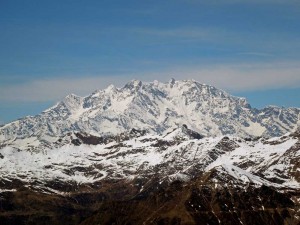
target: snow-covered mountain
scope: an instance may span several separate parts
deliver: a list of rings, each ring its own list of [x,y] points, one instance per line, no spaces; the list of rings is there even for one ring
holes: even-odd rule
[[[193,81],[176,81],[172,79],[169,83],[131,81],[122,88],[112,86],[85,97],[70,95],[56,105],[36,116],[21,119],[0,127],[0,224],[79,224],[83,225],[104,224],[258,224],[300,224],[300,146],[299,109],[272,106],[259,110],[251,107],[244,98],[234,97],[219,89]]]
[[[112,85],[103,90],[96,91],[89,96],[81,97],[71,94],[54,106],[35,116],[29,116],[5,125],[0,128],[0,142],[5,143],[10,143],[16,140],[33,139],[44,142],[52,142],[56,137],[65,135],[70,132],[84,132],[98,136],[106,134],[116,134],[128,131],[132,128],[146,130],[153,134],[162,134],[184,124],[201,134],[206,136],[235,135],[242,137],[251,136],[258,136],[273,137],[282,135],[288,132],[294,131],[299,122],[300,108],[283,108],[272,106],[259,110],[251,107],[244,98],[235,97],[223,91],[211,86],[202,84],[192,80],[177,81],[173,79],[166,83],[156,81],[149,83],[133,80],[121,88],[117,88]]]

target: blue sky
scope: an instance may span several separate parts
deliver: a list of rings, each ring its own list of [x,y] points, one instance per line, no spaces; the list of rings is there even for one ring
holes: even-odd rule
[[[142,0],[103,0],[99,1],[93,0],[78,1],[74,0],[0,0],[0,122],[8,122],[23,116],[37,114],[70,93],[86,95],[111,83],[121,86],[131,79],[146,81],[160,80],[166,81],[173,77],[177,79],[194,79],[200,82],[210,84],[225,90],[235,95],[247,97],[252,106],[260,108],[266,105],[292,106],[300,107],[300,2],[295,0],[175,0]]]

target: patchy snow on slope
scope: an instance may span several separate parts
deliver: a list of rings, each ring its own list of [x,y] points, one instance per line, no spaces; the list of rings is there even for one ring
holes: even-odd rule
[[[72,133],[60,138],[60,141],[43,143],[34,136],[27,139],[20,139],[13,143],[0,149],[0,180],[8,182],[15,180],[19,180],[29,185],[33,185],[37,181],[41,182],[39,188],[51,181],[66,182],[75,182],[79,184],[93,183],[101,180],[128,179],[156,176],[162,181],[187,180],[204,173],[215,169],[224,176],[228,176],[244,185],[251,183],[258,185],[262,184],[279,188],[300,188],[299,183],[290,173],[300,168],[295,167],[295,163],[291,162],[299,152],[298,139],[292,135],[286,135],[278,138],[253,140],[232,136],[205,137],[196,139],[186,133],[188,127],[180,127],[164,135],[158,135],[145,132],[134,131],[123,135],[124,139],[117,136],[113,136],[107,139],[98,137],[102,142],[96,145],[89,145],[80,142],[78,134]],[[33,143],[38,148],[34,151],[28,149]],[[71,143],[81,143],[77,147]],[[51,141],[51,137],[45,139]],[[281,182],[272,182],[277,180]]]

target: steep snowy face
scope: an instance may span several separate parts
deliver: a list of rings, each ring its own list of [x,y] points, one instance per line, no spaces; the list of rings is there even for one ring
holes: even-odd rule
[[[257,116],[256,118],[258,123],[263,124],[264,124],[267,129],[264,133],[269,133],[274,134],[271,136],[279,136],[283,134],[283,131],[288,132],[294,131],[297,127],[297,123],[299,123],[300,113],[299,109],[295,108],[287,108],[287,109],[274,106],[269,106],[261,110],[256,114]]]
[[[141,129],[157,134],[162,134],[184,124],[196,131],[207,136],[215,136],[225,134],[233,134],[241,136],[278,136],[294,130],[299,120],[300,109],[288,108],[269,107],[261,110],[251,108],[244,98],[234,97],[223,91],[211,86],[202,84],[192,80],[177,81],[173,79],[167,83],[161,83],[157,81],[149,83],[133,80],[121,88],[117,88],[112,85],[103,90],[96,91],[87,97],[80,97],[72,94],[51,108],[34,117],[29,117],[7,124],[0,128],[0,141],[8,142],[16,138],[39,137],[47,141],[50,137],[62,136],[69,132],[85,132],[96,135],[111,134],[117,134],[134,128]]]

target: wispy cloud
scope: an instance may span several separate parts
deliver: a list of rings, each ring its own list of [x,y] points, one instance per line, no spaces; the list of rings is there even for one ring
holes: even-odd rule
[[[47,79],[41,79],[16,85],[12,85],[1,88],[0,93],[0,100],[5,101],[9,100],[18,101],[41,101],[58,100],[71,93],[74,93],[80,95],[85,95],[95,90],[103,88],[107,86],[112,83],[117,85],[122,84],[130,78],[130,76],[126,76],[126,79],[121,76],[111,76],[89,77],[73,78],[68,76],[68,77],[57,78]]]
[[[139,34],[155,36],[160,37],[171,38],[175,38],[204,39],[209,39],[216,36],[216,35],[220,33],[220,30],[210,29],[206,28],[192,27],[180,27],[176,28],[166,28],[162,29],[146,28],[132,28],[127,31],[132,32],[134,32]]]
[[[173,71],[174,77],[179,79],[187,77],[198,81],[204,83],[210,84],[229,91],[250,91],[283,88],[293,88],[300,87],[300,66],[296,63],[285,63],[276,62],[268,64],[261,64],[257,63],[251,64],[223,65],[218,65],[208,68],[202,68],[180,69]]]
[[[118,76],[104,76],[92,77],[48,79],[42,79],[17,85],[12,85],[0,88],[0,101],[42,101],[57,100],[61,99],[68,94],[73,93],[84,96],[95,90],[104,88],[110,84],[120,87],[132,79],[139,79],[143,81],[150,81],[157,80],[165,82],[172,77],[176,79],[194,79],[202,83],[210,84],[217,87],[230,91],[250,91],[281,88],[293,88],[300,87],[300,63],[294,62],[275,62],[271,63],[233,64],[214,65],[203,67],[196,66],[190,67],[179,67],[160,71],[139,73],[139,75],[131,75],[125,74]]]
[[[299,1],[297,0],[221,0],[223,1],[217,0],[185,0],[183,1],[193,3],[210,4],[233,4],[237,3],[252,4],[263,4],[267,3],[274,4],[299,4]]]
[[[149,27],[145,28],[134,27],[128,28],[111,28],[116,32],[120,32],[142,37],[138,40],[144,40],[145,43],[151,44],[163,43],[167,45],[171,43],[178,43],[193,42],[199,44],[211,44],[230,48],[239,49],[239,51],[245,51],[240,53],[246,55],[267,56],[271,56],[273,52],[282,53],[280,52],[288,53],[297,52],[300,46],[298,39],[294,34],[283,32],[262,30],[254,32],[250,30],[239,31],[232,29],[227,29],[220,27],[198,27],[188,26],[190,27],[182,26],[184,27],[162,28],[153,28]]]
[[[274,55],[269,53],[259,52],[239,52],[241,53],[237,53],[237,55],[245,55],[254,56],[269,57],[273,57]]]

